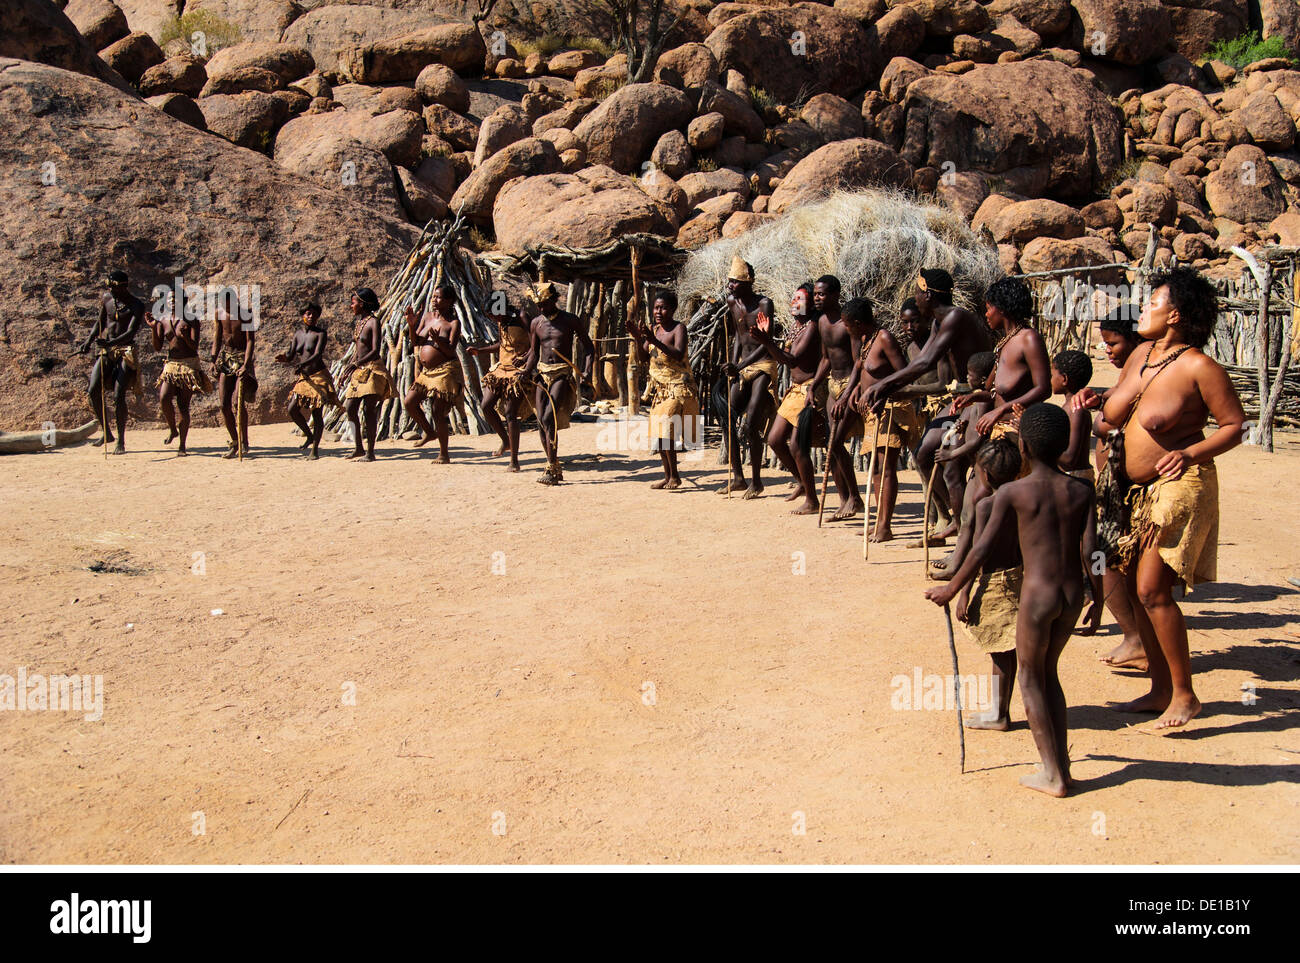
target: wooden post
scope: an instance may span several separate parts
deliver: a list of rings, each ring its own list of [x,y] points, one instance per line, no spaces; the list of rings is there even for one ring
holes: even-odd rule
[[[1258,315],[1256,325],[1257,357],[1256,361],[1258,390],[1261,408],[1260,419],[1258,423],[1258,441],[1262,451],[1273,452],[1272,427],[1272,419],[1265,420],[1264,402],[1268,397],[1269,384],[1268,375],[1269,343],[1269,307],[1273,274],[1273,261],[1265,260],[1261,267],[1261,272]]]

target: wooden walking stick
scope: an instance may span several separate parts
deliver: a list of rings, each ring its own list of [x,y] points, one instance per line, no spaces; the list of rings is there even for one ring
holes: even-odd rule
[[[100,355],[101,397],[101,412],[103,432],[103,455],[106,462],[108,458],[108,428],[106,408],[106,396],[107,362],[108,352],[107,348],[101,348]]]
[[[243,400],[242,396],[243,382],[243,375],[237,375],[235,384],[236,402],[235,420],[236,424],[237,460],[242,463],[244,455],[245,440],[243,426]]]
[[[930,580],[929,541],[929,511],[932,503],[933,485],[938,465],[937,461],[933,463],[926,489],[923,514],[922,539],[924,550],[925,579]]]
[[[965,751],[961,696],[961,680],[959,671],[958,658],[954,636],[952,616],[949,604],[943,606],[946,620],[948,644],[952,663],[956,702],[955,706],[956,710],[959,735],[960,757],[960,771],[964,774]]]
[[[818,528],[822,527],[822,522],[831,458],[832,444],[835,434],[836,423],[828,418],[828,434],[820,497],[819,503]]]
[[[863,559],[867,562],[869,550],[868,524],[871,513],[870,502],[870,494],[875,473],[875,468],[877,453],[877,445],[879,437],[880,421],[878,414],[875,418],[871,451],[869,460],[867,486],[868,500],[864,513],[863,528]],[[877,514],[879,511],[879,504],[877,500]]]
[[[873,535],[879,535],[881,511],[885,473],[885,467],[882,463],[879,479],[877,483],[876,502],[876,518],[873,530]],[[892,434],[893,408],[887,410],[887,416],[885,433],[886,437],[886,445],[888,445],[888,438]],[[876,452],[873,448],[873,459]],[[877,428],[879,422],[877,417]]]

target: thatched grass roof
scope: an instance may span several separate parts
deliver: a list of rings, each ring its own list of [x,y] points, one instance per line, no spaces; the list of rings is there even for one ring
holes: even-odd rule
[[[983,290],[1001,275],[996,249],[977,236],[961,215],[935,203],[921,202],[901,192],[889,190],[844,191],[797,208],[734,239],[720,239],[690,254],[677,279],[676,291],[683,305],[723,294],[730,260],[737,253],[754,267],[756,292],[772,298],[780,315],[785,316],[795,288],[824,274],[833,274],[841,280],[844,298],[869,297],[884,321],[895,319],[901,302],[913,294],[913,282],[921,268],[947,269],[956,280],[955,304],[978,310]]]

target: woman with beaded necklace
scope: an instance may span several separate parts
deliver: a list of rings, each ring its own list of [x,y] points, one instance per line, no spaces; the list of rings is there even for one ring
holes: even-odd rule
[[[1218,487],[1214,458],[1241,443],[1245,414],[1225,369],[1201,351],[1212,332],[1218,305],[1212,285],[1191,268],[1179,267],[1152,277],[1152,292],[1138,322],[1137,333],[1149,341],[1133,351],[1103,409],[1106,422],[1121,426],[1113,439],[1111,469],[1122,466],[1125,508],[1132,510],[1112,558],[1127,576],[1130,595],[1141,604],[1133,608],[1148,660],[1151,689],[1145,696],[1117,707],[1122,711],[1161,713],[1154,726],[1159,730],[1181,727],[1197,715],[1202,707],[1193,690],[1186,625],[1171,592],[1175,581],[1190,587],[1217,577]],[[1211,416],[1218,427],[1206,438],[1204,430]]]

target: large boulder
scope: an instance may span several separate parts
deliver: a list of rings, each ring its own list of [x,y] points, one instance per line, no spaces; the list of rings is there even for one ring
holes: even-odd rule
[[[145,32],[132,33],[103,49],[100,55],[106,64],[130,83],[137,84],[147,70],[162,63],[165,58],[161,50],[153,38]]]
[[[1280,104],[1277,96],[1265,89],[1259,89],[1249,95],[1233,116],[1241,121],[1254,144],[1267,151],[1285,151],[1290,149],[1296,140],[1296,128],[1292,117]]]
[[[697,114],[702,115],[717,113],[723,117],[725,132],[741,136],[751,142],[761,142],[764,138],[766,129],[762,119],[745,98],[714,81],[705,81],[700,87]]]
[[[65,6],[64,11],[76,28],[86,39],[93,49],[102,50],[131,32],[126,16],[118,6],[109,0],[72,0]]]
[[[863,136],[864,126],[861,111],[846,100],[833,94],[821,93],[810,98],[801,111],[799,117],[819,134],[826,142],[848,139]]]
[[[483,120],[480,126],[474,154],[474,166],[479,167],[490,157],[505,147],[531,135],[531,129],[519,107],[512,104],[504,104]]]
[[[864,137],[826,144],[802,160],[783,179],[771,196],[768,208],[770,213],[779,214],[795,206],[842,189],[852,190],[872,186],[907,187],[911,181],[914,170],[909,163],[884,144]]]
[[[1282,213],[1287,208],[1285,186],[1270,163],[1266,154],[1256,146],[1241,144],[1231,149],[1224,157],[1218,169],[1209,174],[1204,181],[1206,203],[1215,216],[1240,223],[1260,222],[1267,223]]]
[[[910,83],[904,100],[905,128],[902,156],[915,166],[930,166],[940,170],[974,170],[1001,176],[1014,192],[1031,195],[1049,192],[1065,197],[1088,194],[1109,179],[1122,160],[1122,124],[1117,110],[1085,73],[1048,59],[980,66],[960,75],[936,73]]]
[[[135,98],[81,74],[33,63],[0,58],[0,168],[11,171],[36,170],[49,157],[58,157],[55,184],[45,184],[36,176],[9,179],[0,242],[7,254],[0,262],[6,335],[0,343],[0,369],[16,374],[24,388],[0,395],[0,422],[15,429],[83,419],[87,359],[69,359],[68,348],[89,333],[102,291],[94,281],[115,268],[129,272],[135,292],[147,297],[155,284],[244,284],[260,295],[260,339],[268,348],[289,338],[299,302],[309,299],[337,307],[357,285],[382,289],[405,259],[419,231],[284,170],[269,159],[196,130]],[[256,419],[282,418],[281,405],[293,373],[272,363],[264,346],[258,373],[262,389],[251,411]],[[145,350],[145,380],[156,380],[162,359]],[[197,424],[217,424],[216,407],[201,405],[195,411]],[[149,420],[157,416],[154,400],[148,396],[133,412]],[[148,159],[148,177],[140,176],[142,158]]]
[[[594,165],[606,165],[621,173],[629,173],[639,170],[660,137],[668,131],[685,127],[695,111],[691,100],[682,92],[662,84],[630,84],[621,88],[585,117],[575,129],[575,133],[586,145],[589,162]]]
[[[271,153],[275,143],[275,132],[288,118],[289,111],[285,101],[263,91],[247,91],[239,94],[219,94],[200,98],[197,102],[205,120],[207,130],[239,146],[267,154]]]
[[[688,43],[663,52],[656,65],[656,80],[663,76],[664,71],[674,71],[682,80],[687,87],[699,86],[708,81],[718,81],[721,76],[721,69],[712,51],[703,43]]]
[[[671,237],[675,230],[660,202],[641,191],[631,179],[604,165],[596,165],[572,174],[556,174],[517,178],[506,184],[497,195],[492,217],[498,246],[507,253],[519,253],[541,244],[560,244],[580,249],[605,246],[613,239],[631,233],[647,233]]]
[[[1288,49],[1293,52],[1300,52],[1300,5],[1293,0],[1257,0],[1250,5],[1259,9],[1262,35],[1266,39],[1273,36],[1281,36]]]
[[[852,16],[817,3],[802,3],[787,8],[767,7],[729,19],[716,28],[705,41],[723,69],[735,69],[744,75],[750,84],[763,89],[783,103],[791,103],[808,90],[824,91],[848,98],[876,80],[883,64],[877,40]]]
[[[476,223],[486,224],[494,222],[494,205],[501,187],[514,178],[556,173],[561,170],[562,161],[553,143],[542,138],[530,137],[511,144],[490,157],[461,184],[449,202],[450,208]]]
[[[1070,24],[1071,11],[1070,0],[993,0],[987,6],[988,13],[995,19],[1010,16],[1042,38],[1050,38],[1064,32]]]
[[[396,109],[374,114],[361,110],[335,110],[324,113],[301,115],[285,124],[276,136],[275,149],[278,158],[283,152],[297,150],[303,140],[311,140],[328,135],[348,137],[381,152],[392,164],[413,167],[419,163],[424,127],[420,115],[406,109]]]
[[[1032,199],[1007,205],[992,220],[990,227],[994,240],[1000,243],[1020,243],[1042,236],[1064,239],[1071,239],[1085,234],[1086,224],[1081,214],[1069,206],[1047,199]]]
[[[362,83],[389,83],[416,80],[420,72],[429,64],[440,63],[461,74],[480,74],[483,70],[487,49],[477,28],[470,24],[448,23],[392,38],[363,44],[350,50],[342,59],[342,68],[352,80]]]
[[[925,22],[928,35],[938,37],[952,37],[963,34],[976,34],[984,30],[989,24],[989,14],[976,0],[893,0],[890,6],[907,5],[917,11]]]
[[[454,70],[442,64],[431,64],[423,69],[416,79],[415,90],[426,103],[439,103],[459,113],[467,113],[470,108],[470,92],[465,83]]]
[[[149,96],[172,92],[182,93],[190,97],[197,97],[205,85],[207,78],[206,69],[201,61],[189,54],[183,54],[169,58],[161,63],[149,68],[139,80],[138,86],[142,95]]]
[[[317,5],[300,16],[284,30],[281,40],[309,49],[318,68],[332,75],[337,75],[342,71],[344,62],[354,49],[364,45],[400,37],[428,27],[431,20],[438,20],[420,7],[406,7],[395,9],[379,6],[344,4]]]
[[[309,51],[302,47],[286,43],[256,42],[252,41],[236,44],[219,50],[207,61],[206,70],[210,83],[217,83],[223,74],[250,67],[266,70],[278,76],[284,86],[314,71],[314,61]]]
[[[1137,66],[1155,58],[1167,50],[1172,26],[1168,9],[1157,0],[1070,0],[1078,18],[1073,29],[1074,46],[1094,57],[1130,66]]]
[[[0,57],[9,57],[46,64],[89,75],[110,84],[127,93],[133,92],[126,81],[103,62],[96,52],[99,48],[91,45],[67,14],[46,0],[5,0],[0,6]],[[128,31],[124,29],[117,36],[123,36]]]
[[[363,144],[340,132],[326,129],[314,131],[312,136],[294,137],[283,150],[277,145],[276,162],[286,169],[357,200],[392,218],[405,218],[405,213],[400,203],[392,164],[380,151]]]
[[[284,31],[303,11],[303,7],[316,5],[310,0],[301,4],[290,0],[184,0],[184,12],[190,16],[201,10],[238,28],[243,40],[279,42]],[[169,5],[177,0],[162,0],[162,5]],[[148,29],[133,24],[132,29]]]

